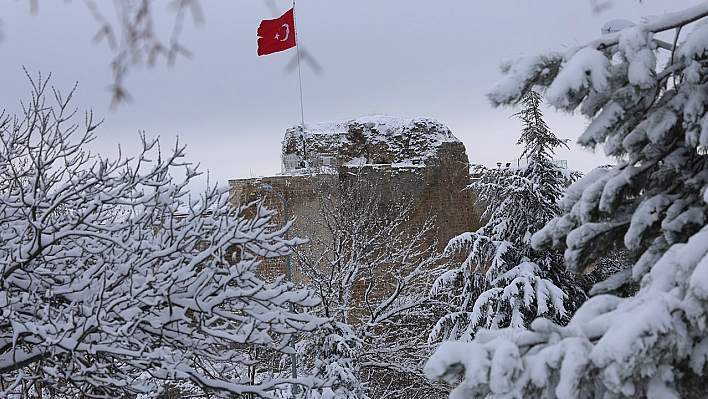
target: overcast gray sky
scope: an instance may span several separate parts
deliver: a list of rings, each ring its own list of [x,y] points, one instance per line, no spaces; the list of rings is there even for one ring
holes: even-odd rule
[[[676,11],[701,2],[697,0],[616,0],[602,13],[593,13],[590,0],[506,0],[486,1],[358,0],[354,1],[300,0],[295,7],[299,39],[326,71],[320,77],[303,64],[302,75],[305,121],[314,122],[346,119],[373,114],[434,118],[451,128],[453,134],[465,143],[471,163],[490,165],[516,158],[521,150],[515,145],[521,126],[510,108],[492,109],[483,95],[500,78],[499,63],[505,57],[567,48],[599,37],[602,24],[618,17],[640,22],[640,17]],[[0,106],[12,112],[19,110],[19,101],[27,98],[30,88],[22,70],[23,64],[32,74],[53,72],[53,86],[67,92],[77,80],[79,85],[74,104],[81,110],[92,108],[96,116],[106,119],[91,150],[114,157],[119,143],[128,154],[138,149],[140,129],[150,137],[161,136],[163,147],[174,143],[176,135],[188,146],[188,159],[210,172],[211,181],[226,184],[228,179],[277,174],[280,170],[280,144],[286,129],[301,122],[297,72],[286,76],[282,69],[296,54],[294,49],[262,57],[256,55],[256,30],[261,20],[274,17],[262,0],[201,0],[206,23],[199,28],[188,22],[181,40],[195,55],[193,59],[179,59],[174,69],[165,67],[163,62],[151,69],[135,69],[125,82],[134,100],[111,111],[107,87],[112,81],[109,65],[112,55],[104,44],[92,44],[91,39],[99,29],[81,0],[70,2],[40,2],[38,15],[30,16],[29,1],[1,1],[0,12],[5,39],[0,44]],[[582,116],[564,115],[545,109],[546,121],[558,136],[576,141],[586,123]],[[569,167],[585,171],[610,161],[572,146],[570,151],[559,152],[558,158],[568,160]],[[158,5],[159,25],[168,35],[173,17],[165,5]],[[292,1],[274,0],[283,13],[292,6]],[[102,0],[97,3],[109,7],[111,2]]]

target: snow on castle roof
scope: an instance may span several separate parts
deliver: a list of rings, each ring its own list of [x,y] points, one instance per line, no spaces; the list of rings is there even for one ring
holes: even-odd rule
[[[354,161],[357,165],[368,164],[388,164],[400,166],[423,166],[428,158],[436,154],[438,148],[443,143],[459,143],[459,141],[445,125],[432,118],[421,118],[409,119],[385,115],[373,115],[351,119],[314,123],[307,123],[304,130],[299,124],[287,130],[283,144],[283,156],[296,156],[300,159],[306,158],[311,161],[325,155],[338,158],[338,164],[348,164]]]
[[[358,118],[324,122],[307,123],[305,129],[305,136],[318,135],[344,134],[348,133],[352,124],[361,125],[365,126],[370,131],[378,133],[382,139],[386,136],[392,137],[416,126],[420,127],[424,125],[430,128],[428,130],[431,136],[437,136],[439,142],[458,141],[458,139],[452,135],[449,129],[437,120],[430,118],[419,118],[411,119],[386,115],[371,115]],[[297,126],[287,131],[290,131],[301,126]]]

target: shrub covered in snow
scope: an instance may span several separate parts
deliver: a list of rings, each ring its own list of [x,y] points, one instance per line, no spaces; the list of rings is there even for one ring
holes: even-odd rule
[[[324,382],[323,386],[305,390],[304,397],[310,399],[369,399],[365,392],[365,385],[359,379],[358,375],[360,366],[357,359],[362,351],[362,340],[356,336],[351,326],[339,322],[333,321],[312,335],[315,339],[311,341],[304,342],[299,352],[304,352],[314,366],[311,375]]]

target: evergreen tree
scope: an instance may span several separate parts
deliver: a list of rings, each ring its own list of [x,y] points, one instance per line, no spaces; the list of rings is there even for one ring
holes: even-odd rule
[[[531,236],[561,212],[557,203],[570,179],[576,174],[553,164],[553,156],[556,148],[566,146],[565,141],[556,137],[543,120],[540,108],[541,96],[532,90],[522,100],[524,108],[516,114],[523,124],[522,135],[516,144],[525,146],[521,157],[527,160],[526,166],[482,170],[481,179],[470,186],[478,193],[478,201],[487,206],[483,216],[489,220],[479,231],[462,234],[449,242],[446,252],[470,251],[461,268],[444,274],[438,281],[434,291],[442,293],[442,287],[458,287],[450,297],[459,310],[443,317],[437,324],[431,335],[432,339],[471,339],[477,328],[526,327],[537,316],[547,316],[560,323],[567,321],[567,314],[585,299],[585,294],[575,280],[565,272],[562,255],[553,250],[544,249],[536,250],[531,247]]]
[[[452,392],[452,397],[481,397],[592,398],[704,398],[708,393],[706,379],[708,352],[708,158],[708,23],[708,3],[703,3],[681,12],[666,14],[564,53],[525,58],[504,67],[509,76],[488,95],[494,104],[513,103],[534,86],[548,87],[547,97],[554,106],[568,111],[578,108],[593,120],[578,141],[589,148],[604,144],[605,153],[621,158],[614,167],[596,169],[570,187],[560,203],[563,213],[531,238],[533,247],[564,249],[568,269],[579,271],[612,250],[625,251],[633,265],[594,287],[593,292],[609,291],[627,282],[639,282],[639,290],[634,296],[596,295],[583,304],[566,327],[541,318],[533,322],[529,332],[507,330],[479,332],[472,343],[445,343],[427,363],[427,375],[452,381],[464,370],[464,381]],[[655,34],[696,22],[696,26],[672,52],[666,67],[658,68]]]

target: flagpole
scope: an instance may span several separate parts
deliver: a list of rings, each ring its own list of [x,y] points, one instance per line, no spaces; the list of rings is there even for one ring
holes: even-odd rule
[[[295,36],[296,40],[297,62],[298,69],[299,89],[300,94],[301,116],[301,121],[303,129],[303,133],[305,128],[304,115],[303,97],[302,90],[302,84],[301,73],[300,60],[299,41],[297,38],[297,28],[295,6],[295,0],[293,0],[293,15]]]

